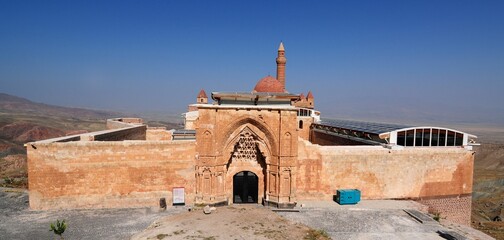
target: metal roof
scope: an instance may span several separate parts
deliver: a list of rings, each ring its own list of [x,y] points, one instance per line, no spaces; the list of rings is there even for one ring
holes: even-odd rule
[[[229,99],[240,100],[264,100],[285,100],[283,101],[288,100],[289,101],[293,99],[299,99],[300,96],[296,94],[286,93],[281,93],[259,92],[212,92],[211,96],[213,100]]]
[[[172,136],[173,136],[173,140],[195,140],[196,138],[196,132],[195,130],[187,129],[181,129],[173,131]]]
[[[195,135],[196,133],[196,131],[194,130],[183,129],[179,130],[175,130],[173,133],[173,135]]]
[[[284,96],[295,97],[299,97],[299,94],[294,94],[286,92],[280,92],[282,93],[274,92],[213,92],[211,93],[217,96],[222,96],[220,95],[229,96],[241,95],[250,96],[257,96],[255,95],[264,96]]]
[[[407,146],[466,146],[474,144],[474,140],[476,136],[466,133],[448,128],[428,126],[412,126],[397,124],[381,123],[336,119],[332,119],[322,118],[320,122],[312,124],[314,130],[328,134],[337,136],[369,144],[384,144]],[[455,134],[463,134],[462,139]],[[456,137],[460,140],[455,141]],[[399,134],[402,137],[399,139]]]
[[[384,123],[369,122],[349,120],[333,119],[322,118],[318,124],[323,125],[340,128],[351,130],[364,132],[378,135],[384,133],[406,128],[410,128],[414,126]]]

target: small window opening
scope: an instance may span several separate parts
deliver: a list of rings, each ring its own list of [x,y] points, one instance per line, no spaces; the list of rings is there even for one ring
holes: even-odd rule
[[[301,119],[299,122],[299,129],[303,129],[303,122]]]
[[[397,133],[397,144],[405,147],[406,143],[405,131],[401,131]]]
[[[441,130],[440,129],[439,134],[438,146],[446,146],[446,137],[447,131],[445,130]]]
[[[463,134],[461,133],[456,133],[455,146],[462,146],[463,144]]]
[[[406,142],[405,146],[414,146],[415,138],[415,133],[414,129],[412,130],[407,130],[406,133]]]

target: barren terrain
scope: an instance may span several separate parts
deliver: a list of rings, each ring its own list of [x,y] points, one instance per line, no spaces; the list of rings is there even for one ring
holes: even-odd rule
[[[504,239],[504,222],[501,220],[504,219],[504,144],[488,143],[475,148],[476,153],[475,160],[472,213],[473,227],[481,230],[499,239]]]
[[[133,236],[132,239],[237,239],[302,239],[310,234],[310,228],[303,224],[292,222],[273,213],[264,207],[255,205],[237,205],[225,207],[220,207],[208,215],[204,214],[201,208],[188,212],[163,218],[156,221],[144,231]],[[324,239],[321,235],[319,239]]]

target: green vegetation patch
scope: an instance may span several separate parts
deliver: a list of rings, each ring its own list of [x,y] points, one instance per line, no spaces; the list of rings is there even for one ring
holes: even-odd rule
[[[307,234],[304,239],[307,240],[326,240],[331,239],[330,237],[325,230],[319,230],[312,229],[308,230]]]

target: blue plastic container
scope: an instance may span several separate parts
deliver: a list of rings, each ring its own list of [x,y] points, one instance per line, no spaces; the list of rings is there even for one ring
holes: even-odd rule
[[[337,190],[336,194],[334,197],[336,202],[341,205],[348,204],[356,204],[360,201],[361,195],[361,194],[360,190],[356,189],[339,189],[341,190]]]

